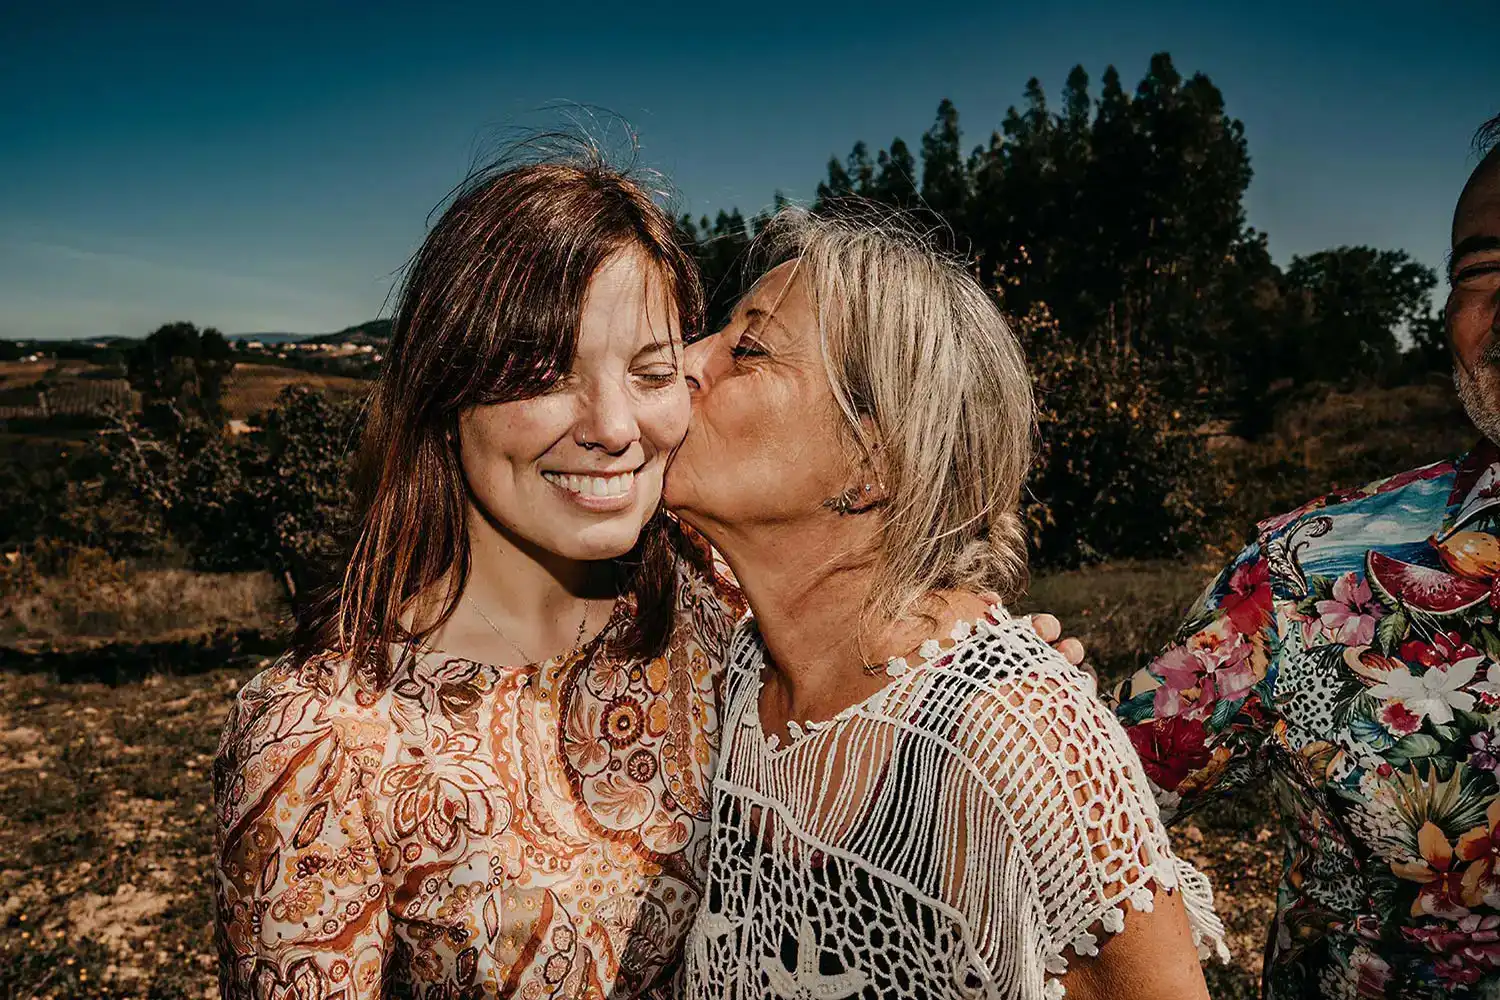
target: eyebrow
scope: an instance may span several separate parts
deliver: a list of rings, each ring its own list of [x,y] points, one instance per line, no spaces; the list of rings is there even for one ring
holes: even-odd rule
[[[759,317],[768,322],[773,322],[789,335],[791,332],[782,321],[778,318],[774,312],[757,307],[750,307],[745,310],[744,315],[745,319],[749,320],[755,317]]]
[[[1482,252],[1500,250],[1500,236],[1488,235],[1477,235],[1465,238],[1453,247],[1447,258],[1447,269],[1451,279],[1456,262],[1467,255]]]
[[[643,346],[637,351],[635,357],[638,358],[644,355],[655,353],[667,352],[675,357],[676,352],[674,342],[657,340],[653,339],[651,343]]]

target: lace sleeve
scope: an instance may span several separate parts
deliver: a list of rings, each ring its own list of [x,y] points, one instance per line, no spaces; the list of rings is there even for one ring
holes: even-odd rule
[[[292,995],[310,1000],[379,996],[390,931],[385,887],[370,829],[364,795],[384,749],[384,728],[335,710],[328,687],[331,674],[316,662],[297,667],[284,660],[258,676],[240,692],[224,729],[214,767],[216,940],[220,961],[220,994],[224,999]]]
[[[1141,765],[1117,720],[1094,696],[1086,676],[1042,650],[1028,650],[1019,658],[1034,663],[1004,672],[967,702],[954,739],[961,752],[948,786],[950,805],[943,814],[965,817],[955,828],[962,863],[955,865],[946,891],[972,923],[979,953],[990,956],[997,979],[1027,978],[1027,967],[1038,960],[1045,967],[1048,997],[1062,995],[1061,977],[1074,956],[1097,957],[1102,936],[1123,931],[1130,909],[1150,911],[1155,888],[1181,893],[1200,955],[1228,957],[1207,878],[1173,855]],[[1012,629],[1008,644],[1040,645],[1036,638]],[[1033,920],[1018,942],[1012,925],[1019,915]]]

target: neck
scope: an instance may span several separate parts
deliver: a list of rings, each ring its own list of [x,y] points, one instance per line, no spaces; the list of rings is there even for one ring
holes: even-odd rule
[[[580,600],[607,597],[612,575],[609,562],[574,560],[537,548],[489,521],[481,512],[471,509],[469,518],[470,564],[464,596],[478,603],[485,613],[493,616],[500,610],[508,620],[546,620],[567,609],[576,607]]]
[[[893,639],[893,623],[872,621],[867,631],[859,627],[875,583],[875,566],[867,553],[874,552],[879,523],[873,514],[841,517],[819,513],[800,523],[755,526],[747,528],[704,525],[705,532],[728,562],[750,605],[771,661],[768,665],[779,676],[794,704],[825,702],[854,678],[869,679],[863,667],[870,662],[882,662]]]
[[[581,632],[592,635],[608,618],[609,602],[615,598],[613,565],[609,562],[569,559],[529,544],[471,507],[469,514],[469,572],[452,614],[430,638],[428,643],[447,652],[489,662],[514,663],[521,659],[536,660],[574,648]],[[439,590],[426,605],[426,612],[435,616],[443,593]]]

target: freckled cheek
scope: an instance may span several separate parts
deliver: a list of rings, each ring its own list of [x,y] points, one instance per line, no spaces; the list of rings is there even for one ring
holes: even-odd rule
[[[659,398],[646,401],[638,409],[637,418],[648,452],[669,452],[681,444],[687,432],[692,410],[690,395],[685,385],[679,390],[665,393]]]
[[[537,399],[499,404],[480,408],[461,418],[459,424],[460,442],[465,468],[472,470],[497,470],[501,465],[525,466],[541,458],[568,432],[572,423],[571,409],[559,400],[543,397]]]

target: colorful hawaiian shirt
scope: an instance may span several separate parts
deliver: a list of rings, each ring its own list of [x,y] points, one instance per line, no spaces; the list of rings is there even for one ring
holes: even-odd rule
[[[1260,525],[1257,537],[1210,586],[1169,648],[1114,693],[1116,708],[1156,787],[1164,815],[1180,817],[1214,794],[1269,778],[1276,792],[1284,834],[1285,860],[1265,968],[1265,994],[1274,997],[1500,997],[1500,608],[1500,450],[1486,443],[1459,460],[1436,464],[1324,499]]]

